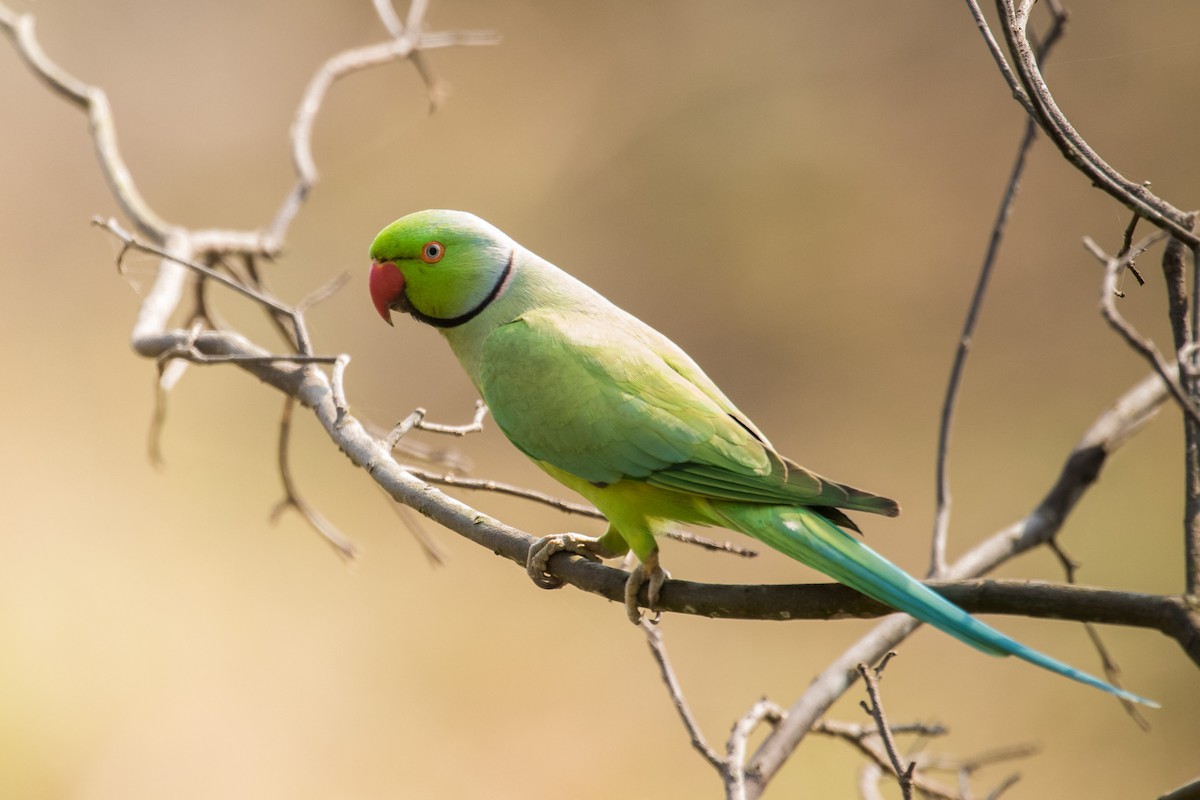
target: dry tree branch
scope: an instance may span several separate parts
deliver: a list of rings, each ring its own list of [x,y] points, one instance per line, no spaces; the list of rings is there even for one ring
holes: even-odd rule
[[[1179,787],[1159,797],[1158,800],[1200,800],[1200,778]]]
[[[974,773],[985,767],[1032,756],[1038,754],[1041,748],[1036,745],[1025,744],[997,749],[972,758],[965,759],[928,754],[921,758],[921,768],[931,771],[943,771],[957,774],[963,796],[968,797],[969,782]],[[1013,773],[1006,777],[987,796],[988,800],[998,797],[1020,780],[1020,773]]]
[[[923,751],[916,761],[920,769],[912,775],[913,786],[922,796],[939,800],[968,800],[971,796],[969,782],[974,773],[984,767],[1033,755],[1039,752],[1039,747],[1031,745],[1018,745],[988,752],[972,758],[962,758]],[[878,728],[834,720],[820,719],[812,726],[812,733],[847,742],[870,760],[868,775],[862,777],[862,781],[870,781],[873,788],[885,774],[894,778],[895,774],[890,755],[883,747]],[[898,735],[912,734],[926,738],[945,736],[948,732],[943,726],[921,723],[891,725],[892,733]],[[956,774],[959,784],[958,791],[929,776],[929,772],[946,772]],[[1007,777],[987,797],[996,797],[1019,779],[1019,773]]]
[[[282,247],[289,226],[317,182],[319,175],[312,152],[312,132],[328,91],[336,81],[350,74],[394,61],[406,59],[412,61],[428,90],[432,108],[437,106],[438,85],[420,53],[424,50],[454,46],[490,45],[499,40],[495,34],[481,31],[426,34],[421,33],[425,4],[419,1],[412,4],[406,26],[399,26],[399,20],[388,0],[376,0],[375,7],[393,38],[386,42],[347,50],[328,59],[315,73],[307,86],[291,127],[292,157],[296,178],[294,187],[285,198],[264,236],[264,252],[275,253]]]
[[[1117,283],[1128,262],[1159,240],[1168,235],[1163,231],[1159,231],[1144,240],[1126,255],[1120,258],[1110,257],[1089,237],[1084,237],[1083,244],[1105,267],[1101,293],[1101,313],[1110,326],[1120,334],[1130,346],[1152,366],[1188,419],[1200,424],[1200,411],[1188,397],[1179,381],[1178,362],[1174,367],[1167,362],[1150,339],[1141,335],[1123,316],[1116,307]]]
[[[347,405],[339,389],[348,356],[314,356],[302,312],[334,291],[346,280],[344,275],[305,298],[294,310],[277,301],[266,290],[253,260],[256,254],[271,255],[282,247],[284,229],[298,211],[316,175],[310,152],[311,126],[328,85],[344,73],[393,58],[415,58],[423,48],[482,42],[480,34],[439,34],[419,36],[426,3],[417,1],[410,7],[408,28],[411,35],[389,45],[385,56],[378,47],[346,52],[341,59],[331,59],[314,79],[293,125],[293,148],[302,185],[289,196],[279,214],[273,235],[218,230],[190,231],[160,221],[139,194],[117,149],[111,112],[103,92],[71,77],[44,55],[34,37],[32,16],[19,17],[0,4],[0,21],[27,63],[49,86],[88,111],[99,160],[114,195],[129,218],[152,242],[141,242],[112,219],[92,221],[121,240],[118,267],[128,250],[139,249],[162,258],[155,291],[144,300],[134,331],[134,348],[158,361],[159,371],[149,445],[152,462],[161,464],[160,436],[165,422],[166,396],[181,375],[186,363],[235,363],[264,366],[279,362],[333,364],[332,389],[339,398],[338,406],[343,412]],[[203,289],[212,280],[262,305],[298,354],[283,357],[264,353],[206,352],[197,345],[202,329],[196,326],[164,348],[159,341],[147,342],[163,330],[182,293],[182,274],[167,262],[186,267],[200,275],[193,318],[212,324],[216,321],[207,308]],[[344,556],[352,555],[354,546],[297,494],[288,466],[287,447],[293,401],[290,397],[284,408],[280,429],[279,470],[287,495],[272,517],[287,507],[295,507]],[[221,274],[210,265],[225,254],[240,253],[245,260],[250,284]],[[279,324],[283,318],[291,323],[290,331]],[[427,68],[418,70],[429,84]],[[209,264],[191,260],[200,254]]]
[[[904,799],[909,800],[913,797],[915,761],[911,761],[907,766],[903,765],[895,739],[885,713],[879,688],[879,681],[889,661],[896,655],[895,651],[888,651],[874,668],[865,663],[859,663],[856,668],[864,681],[869,700],[860,702],[861,707],[872,717],[884,746],[890,766],[898,782]]]
[[[1032,104],[1008,63],[983,14],[977,0],[966,0],[969,11],[980,33],[1002,76],[1009,87],[1015,100],[1025,109],[1028,114],[1033,115],[1034,111]]]
[[[311,341],[305,324],[301,307],[293,308],[272,297],[261,290],[250,287],[192,259],[171,252],[153,244],[140,241],[132,234],[124,230],[114,218],[93,217],[92,224],[109,232],[123,243],[117,262],[132,248],[167,259],[227,288],[286,318],[292,323],[298,355],[316,363],[333,363],[337,356],[323,357],[312,357]],[[327,295],[328,287],[323,287],[308,297],[321,299]],[[306,298],[307,305],[312,305],[314,300]]]
[[[1168,241],[1163,257],[1163,269],[1168,299],[1168,311],[1180,372],[1181,388],[1189,400],[1188,408],[1194,408],[1198,399],[1197,384],[1194,373],[1190,368],[1189,350],[1193,348],[1197,336],[1190,315],[1185,268],[1187,249],[1177,238]],[[1184,474],[1185,502],[1184,511],[1185,591],[1192,596],[1200,595],[1200,421],[1189,413],[1184,420]],[[1200,293],[1200,287],[1193,286],[1193,292]]]
[[[18,15],[0,3],[0,26],[11,39],[18,53],[35,74],[55,92],[86,112],[93,141],[104,178],[123,212],[142,234],[159,243],[166,240],[173,227],[155,212],[137,189],[118,147],[111,108],[105,92],[70,75],[47,56],[36,39],[34,17],[30,14]]]
[[[945,557],[952,500],[948,470],[949,442],[964,368],[1007,220],[1013,206],[1030,149],[1036,137],[1036,126],[1027,120],[1014,164],[993,226],[952,364],[940,417],[936,461],[936,502],[928,576],[940,577],[947,570]]]
[[[774,725],[781,719],[782,711],[777,705],[764,698],[758,701],[734,723],[726,744],[726,754],[723,759],[708,744],[691,711],[672,666],[658,625],[648,620],[643,620],[640,624],[673,704],[689,736],[692,746],[720,775],[724,784],[727,800],[745,800],[747,783],[745,760],[749,738],[757,727],[765,722]]]
[[[1121,250],[1117,254],[1119,258],[1123,258],[1133,250],[1133,237],[1140,217],[1136,214],[1132,214],[1130,221],[1123,234]],[[1138,270],[1134,261],[1130,259],[1127,263],[1128,271],[1133,274],[1139,286],[1145,286],[1145,280]],[[1148,188],[1149,184],[1148,182],[1144,184]]]
[[[482,431],[483,427],[482,422],[488,411],[486,404],[477,399],[474,416],[471,422],[464,425],[453,425],[425,422],[426,409],[418,408],[394,427],[384,440],[389,449],[394,449],[407,434],[413,429],[454,436],[464,436],[468,434]]]
[[[430,483],[458,488],[501,494],[517,497],[549,506],[563,512],[601,520],[606,519],[599,511],[590,505],[572,502],[541,492],[490,479],[469,478],[449,473],[437,473],[406,465],[406,469],[415,476]],[[727,541],[721,542],[685,531],[672,530],[665,533],[667,537],[683,543],[695,545],[713,552],[723,552],[747,558],[757,557],[758,551]]]
[[[343,559],[351,560],[357,557],[358,549],[354,542],[343,534],[330,522],[314,508],[304,500],[297,490],[291,475],[289,456],[289,448],[291,424],[295,403],[294,399],[288,395],[285,400],[280,424],[278,442],[278,468],[283,484],[285,496],[270,513],[269,519],[276,523],[286,509],[291,508],[301,515],[311,527],[325,539]]]
[[[832,720],[817,720],[812,729],[812,733],[837,739],[849,743],[870,760],[867,774],[861,776],[860,787],[868,781],[874,788],[885,774],[893,778],[895,774],[889,754],[882,745],[878,728]],[[911,785],[925,797],[941,800],[964,800],[964,793],[956,792],[950,787],[919,772],[914,772]],[[946,735],[946,729],[940,726],[917,723],[890,726],[893,734],[915,734],[926,738]],[[920,760],[922,769],[927,767],[928,756],[922,756]],[[873,788],[876,797],[879,789]]]
[[[949,442],[965,365],[1009,216],[1014,205],[1029,153],[1036,138],[1037,129],[1031,117],[1025,123],[1015,160],[1003,193],[955,353],[940,415],[936,461],[936,501],[928,577],[939,577],[946,569],[945,559],[952,502],[948,468]],[[1039,49],[1039,57],[1045,58],[1062,36],[1066,20],[1066,13],[1055,13],[1049,30]],[[973,0],[968,0],[978,25],[982,20],[982,15]],[[998,63],[1007,76],[1011,78],[1002,55],[996,52]],[[985,39],[994,47],[995,43],[984,25]]]
[[[1140,216],[1192,247],[1200,246],[1200,239],[1191,229],[1187,214],[1150,192],[1146,185],[1130,181],[1104,161],[1077,131],[1058,107],[1041,73],[1035,48],[1030,42],[1028,32],[1029,15],[1033,4],[1022,0],[1020,7],[1014,6],[1013,0],[995,0],[1006,44],[1013,59],[1014,69],[1039,125],[1068,161],[1083,173],[1091,182]]]
[[[661,678],[667,689],[676,711],[689,735],[693,748],[715,769],[728,781],[728,764],[708,744],[688,705],[665,648],[659,626],[644,619],[639,625],[645,634],[651,653],[660,671]]]
[[[1124,688],[1121,679],[1121,668],[1104,641],[1097,626],[1091,622],[1083,622],[1085,630],[1100,660],[1105,677],[1109,683],[1120,688]],[[1081,564],[1069,555],[1055,536],[1046,543],[1048,547],[1058,560],[1064,571],[1067,584],[1076,585],[1076,575]],[[1150,723],[1135,704],[1123,698],[1118,698],[1126,712],[1143,731],[1149,731]]]

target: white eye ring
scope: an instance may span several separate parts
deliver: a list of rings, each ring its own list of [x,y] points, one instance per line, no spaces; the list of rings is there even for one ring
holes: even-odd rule
[[[423,245],[421,252],[421,257],[424,262],[431,264],[436,263],[442,259],[445,254],[445,248],[440,242],[434,241],[429,241]]]

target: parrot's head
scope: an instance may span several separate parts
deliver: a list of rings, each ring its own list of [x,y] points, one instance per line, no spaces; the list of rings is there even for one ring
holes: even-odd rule
[[[370,248],[371,265],[369,288],[374,306],[383,319],[391,324],[390,311],[394,309],[410,314],[420,321],[441,327],[451,327],[467,321],[480,312],[503,291],[511,274],[516,245],[509,237],[485,221],[467,212],[443,210],[427,210],[408,215],[390,224],[377,235]]]

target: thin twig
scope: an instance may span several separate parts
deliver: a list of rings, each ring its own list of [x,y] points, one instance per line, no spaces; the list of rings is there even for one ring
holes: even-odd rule
[[[91,133],[101,170],[112,194],[124,213],[143,235],[159,243],[165,242],[174,227],[153,210],[138,190],[118,147],[113,117],[107,95],[100,89],[75,78],[50,59],[42,49],[34,33],[34,17],[28,14],[16,15],[0,4],[0,29],[10,36],[19,54],[38,77],[55,92],[86,111]]]
[[[883,770],[877,763],[869,762],[864,764],[859,773],[858,789],[861,800],[884,800],[879,788],[879,784],[884,774]]]
[[[1097,627],[1089,622],[1084,622],[1084,627],[1100,659],[1103,671],[1108,682],[1116,687],[1123,688],[1120,678],[1121,673],[1120,666],[1103,640]],[[1075,584],[1077,572],[1081,565],[1076,559],[1069,555],[1057,537],[1050,540],[1047,544],[1063,568],[1067,584]],[[1149,722],[1135,704],[1123,698],[1118,698],[1128,715],[1146,732],[1150,729]]]
[[[337,357],[331,370],[330,381],[334,402],[338,412],[339,424],[348,415],[350,407],[345,393],[345,373],[352,358],[347,354],[342,354]]]
[[[1101,312],[1108,324],[1123,337],[1129,346],[1150,363],[1166,386],[1172,396],[1188,418],[1200,425],[1200,411],[1185,393],[1180,383],[1178,370],[1169,365],[1150,339],[1141,335],[1120,313],[1115,304],[1117,281],[1126,264],[1134,257],[1135,253],[1143,251],[1167,235],[1162,230],[1147,238],[1123,258],[1109,257],[1090,237],[1084,237],[1083,244],[1105,267],[1101,296]]]
[[[414,429],[443,435],[462,436],[482,431],[482,424],[488,410],[486,404],[481,400],[477,400],[474,416],[471,422],[465,424],[453,425],[427,422],[425,418],[427,411],[423,408],[417,408],[407,417],[395,426],[385,439],[385,444],[390,448],[394,449],[401,439]]]
[[[418,54],[423,50],[454,46],[492,45],[499,39],[491,32],[444,32],[433,34],[422,34],[419,29],[424,3],[419,0],[411,7],[417,14],[410,13],[410,25],[396,34],[394,20],[395,14],[388,3],[376,2],[376,8],[394,38],[382,43],[348,49],[330,58],[321,65],[308,83],[291,125],[292,158],[296,179],[294,186],[285,198],[265,233],[267,252],[277,252],[285,239],[288,228],[318,181],[319,175],[312,152],[312,132],[328,91],[336,81],[350,74],[398,60],[414,60],[418,73],[430,92],[432,104],[436,104],[437,85],[428,66]]]
[[[1130,221],[1123,234],[1121,250],[1117,254],[1120,259],[1124,257],[1132,250],[1133,244],[1133,238],[1140,216],[1132,213]],[[1146,281],[1137,269],[1133,260],[1127,261],[1127,269],[1133,274],[1139,285],[1144,286]],[[1149,189],[1149,181],[1142,184]]]
[[[725,772],[727,797],[731,800],[746,800],[746,755],[748,748],[749,739],[758,726],[765,722],[774,725],[781,720],[784,712],[779,706],[763,697],[734,722],[726,746]]]
[[[438,473],[407,466],[407,471],[422,480],[430,483],[471,490],[492,492],[529,500],[549,506],[563,512],[599,519],[604,519],[603,515],[592,506],[567,501],[539,491],[526,489],[509,484],[488,479],[469,478],[449,473]]]
[[[1037,132],[1035,121],[1030,117],[1026,121],[1017,152],[993,225],[953,361],[940,417],[936,461],[936,500],[928,576],[939,577],[946,570],[946,554],[952,500],[948,468],[949,444],[962,376],[1004,233]],[[1003,73],[1015,90],[1019,90],[974,0],[968,0],[969,7]],[[1054,13],[1049,31],[1038,49],[1039,59],[1045,59],[1062,36],[1066,21],[1066,13]]]
[[[1040,71],[1035,51],[1029,39],[1027,27],[1030,4],[1023,0],[1021,9],[1014,7],[1013,0],[995,0],[1005,40],[1013,60],[1013,69],[1033,108],[1034,118],[1066,159],[1086,176],[1092,184],[1109,194],[1134,212],[1193,247],[1200,245],[1200,239],[1186,225],[1187,214],[1149,191],[1146,187],[1127,179],[1103,160],[1078,132],[1059,108]]]
[[[497,493],[529,500],[549,506],[563,512],[604,520],[604,516],[596,509],[589,505],[567,501],[549,494],[490,479],[470,478],[450,473],[438,473],[414,467],[405,467],[415,476],[430,483],[471,490]],[[758,551],[727,541],[721,542],[686,531],[669,530],[663,536],[711,551],[728,553],[747,558],[757,557]]]
[[[1026,124],[991,233],[952,364],[951,370],[940,416],[936,462],[936,504],[928,575],[933,578],[942,575],[947,567],[945,559],[952,499],[950,489],[948,466],[949,443],[963,372],[1006,224],[1014,203],[1029,152],[1036,137],[1037,128],[1030,119]]]
[[[754,558],[758,556],[758,551],[738,545],[729,541],[718,541],[686,531],[678,530],[669,530],[662,535],[685,544],[694,545],[709,551],[727,553],[745,558]]]
[[[284,511],[290,508],[298,512],[334,549],[343,558],[351,560],[357,557],[358,549],[356,545],[303,499],[297,490],[291,472],[289,455],[290,435],[293,412],[296,402],[291,396],[285,398],[279,426],[277,461],[278,470],[283,484],[285,495],[272,511],[269,518],[276,523]]]
[[[872,782],[877,783],[884,773],[894,777],[894,769],[889,755],[882,745],[878,729],[874,726],[869,727],[852,723],[821,719],[812,726],[813,733],[838,739],[849,743],[870,760],[870,765],[878,768],[880,772],[872,777]],[[921,773],[914,773],[912,780],[914,788],[925,797],[940,800],[964,800],[964,794],[955,791],[945,784]],[[941,726],[918,723],[893,725],[891,729],[894,734],[912,734],[927,738],[947,735],[947,730]],[[926,769],[927,758],[923,755],[921,759],[922,770]]]
[[[1200,593],[1200,417],[1189,415],[1184,418],[1184,537],[1185,583],[1187,593],[1193,595]],[[1168,242],[1163,255],[1162,264],[1168,300],[1168,312],[1178,363],[1182,366],[1188,364],[1196,335],[1191,326],[1185,262],[1189,251],[1180,240],[1172,238]],[[1188,399],[1188,408],[1196,408],[1197,397],[1195,377],[1190,370],[1180,369],[1181,388]],[[1200,287],[1193,287],[1193,292],[1200,292]]]
[[[922,770],[947,772],[956,774],[964,797],[968,797],[970,781],[974,774],[983,768],[1007,762],[1030,757],[1041,752],[1041,748],[1030,743],[991,750],[975,757],[965,759],[934,754],[927,754],[921,758]],[[986,797],[997,798],[1020,780],[1020,773],[1012,773],[1004,778]]]
[[[331,297],[343,288],[350,281],[350,274],[348,270],[343,270],[325,284],[315,289],[301,299],[296,305],[295,310],[299,312],[306,313],[310,309]]]
[[[125,230],[115,219],[96,216],[91,221],[94,226],[104,229],[121,241],[123,246],[117,258],[118,266],[129,249],[134,249],[173,261],[234,291],[266,307],[286,315],[294,314],[293,309],[272,297],[263,293],[196,261],[186,258],[182,258],[151,242],[141,241],[133,234]]]
[[[177,359],[166,363],[160,362],[155,382],[155,392],[154,407],[147,435],[147,454],[152,465],[157,469],[162,469],[165,464],[161,441],[167,417],[167,404],[169,394],[186,371],[189,361]]]
[[[1008,85],[1013,96],[1026,110],[1030,114],[1034,113],[1033,105],[1009,65],[983,14],[981,9],[976,0],[967,0],[967,6],[978,29],[983,37],[987,48],[1005,81]]]
[[[391,0],[373,0],[373,4],[375,8],[376,12],[388,33],[394,38],[398,38],[404,35],[405,31],[404,23],[400,19],[394,8]]]
[[[388,507],[391,508],[420,546],[428,562],[434,566],[442,566],[446,561],[444,553],[434,540],[421,525],[421,521],[415,514],[410,507],[396,502],[389,497]]]
[[[913,793],[913,778],[916,762],[909,762],[907,766],[903,764],[893,734],[886,717],[879,688],[879,681],[889,661],[896,655],[894,651],[889,651],[874,669],[865,663],[857,664],[857,670],[864,680],[869,701],[863,701],[860,705],[873,719],[882,740],[893,771],[899,783],[902,795],[907,800],[911,800]]]
[[[644,619],[640,624],[645,635],[652,655],[659,668],[662,680],[666,687],[676,710],[689,736],[693,748],[715,769],[725,777],[727,770],[727,765],[708,744],[688,705],[667,654],[659,627]]]

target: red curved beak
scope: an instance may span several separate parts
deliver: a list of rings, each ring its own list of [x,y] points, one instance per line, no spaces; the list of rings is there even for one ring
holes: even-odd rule
[[[403,294],[405,283],[403,275],[393,262],[388,261],[384,262],[374,261],[371,265],[369,280],[369,289],[373,304],[379,314],[389,325],[393,324],[390,315],[391,308]]]

